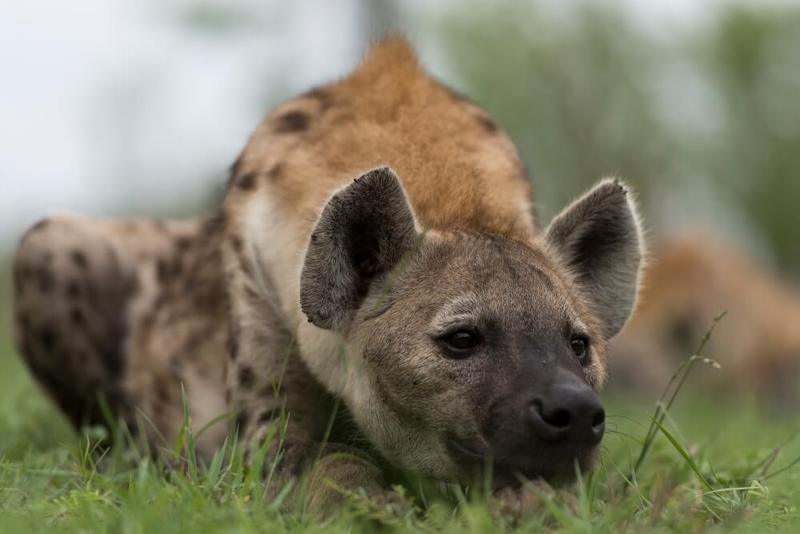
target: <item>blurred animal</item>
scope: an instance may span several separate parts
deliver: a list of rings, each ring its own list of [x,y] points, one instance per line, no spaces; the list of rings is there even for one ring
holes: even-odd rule
[[[567,207],[542,231],[533,222],[528,176],[509,138],[483,110],[426,75],[406,42],[392,38],[375,47],[352,75],[277,106],[256,130],[233,167],[227,193],[217,216],[196,222],[110,222],[59,216],[35,225],[23,239],[15,260],[17,339],[33,374],[76,424],[101,421],[96,394],[102,394],[113,413],[132,424],[140,412],[148,423],[140,426],[151,442],[174,439],[180,425],[182,385],[195,430],[227,410],[237,413],[236,428],[253,451],[271,442],[266,454],[277,461],[277,480],[294,477],[316,458],[325,469],[316,478],[380,492],[385,483],[373,460],[435,478],[469,482],[491,461],[497,486],[516,485],[520,477],[565,480],[593,464],[604,429],[604,412],[596,393],[606,379],[606,342],[622,328],[634,306],[643,247],[631,193],[619,180],[605,180]],[[204,435],[200,450],[207,455],[219,445],[225,429],[218,425]]]
[[[747,258],[713,239],[693,234],[670,238],[654,248],[645,275],[639,306],[633,319],[611,344],[612,392],[660,392],[680,363],[693,354],[715,317],[724,311],[728,311],[714,331],[703,353],[721,364],[720,370],[699,370],[691,380],[703,383],[704,387],[736,393],[751,392],[770,404],[796,404],[800,390],[800,293],[768,272],[754,260]]]

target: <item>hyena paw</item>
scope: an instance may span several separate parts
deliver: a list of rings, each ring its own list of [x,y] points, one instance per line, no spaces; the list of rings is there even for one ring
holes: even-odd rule
[[[322,513],[337,509],[347,503],[360,507],[366,507],[373,511],[387,511],[395,513],[407,512],[413,508],[412,502],[401,493],[387,488],[380,468],[362,455],[354,452],[334,452],[323,456],[314,465],[309,473],[306,500],[311,509]]]
[[[544,507],[547,500],[553,498],[555,491],[551,486],[544,482],[538,481],[529,481],[517,488],[505,488],[496,492],[492,498],[491,505],[492,512],[497,516],[506,516],[518,520],[532,513],[539,511]]]

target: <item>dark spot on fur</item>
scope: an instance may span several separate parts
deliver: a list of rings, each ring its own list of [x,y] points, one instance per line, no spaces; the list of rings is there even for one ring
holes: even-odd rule
[[[247,388],[251,387],[253,385],[255,377],[252,368],[245,366],[241,366],[238,372],[238,377],[240,386]]]
[[[70,320],[74,326],[78,327],[83,325],[85,321],[85,316],[81,309],[74,306],[70,311]]]
[[[38,336],[38,340],[42,347],[46,350],[52,350],[55,344],[57,336],[55,330],[49,325],[44,325],[39,331]]]
[[[669,336],[670,342],[680,351],[691,350],[694,340],[694,330],[692,321],[688,318],[679,316],[680,317],[675,317],[669,329]]]
[[[169,403],[170,399],[170,392],[168,386],[164,380],[160,380],[155,382],[155,389],[156,397],[159,402],[163,404]]]
[[[40,267],[37,271],[36,275],[38,286],[41,292],[45,293],[49,293],[54,288],[55,282],[54,277],[52,273],[49,269],[45,267]]]
[[[116,379],[121,376],[125,366],[124,355],[122,354],[121,347],[118,340],[117,344],[107,350],[103,353],[102,357],[110,376]]]
[[[234,251],[237,255],[241,255],[243,250],[243,242],[240,236],[233,236],[230,240],[231,245]]]
[[[248,418],[246,413],[240,410],[237,414],[235,421],[235,426],[238,430],[239,435],[243,436],[246,430]],[[244,454],[250,453],[248,449]]]
[[[23,336],[27,335],[30,330],[31,325],[29,316],[25,312],[17,311],[16,316],[16,321]]]
[[[199,330],[190,334],[185,346],[189,356],[194,358],[202,353],[198,350],[207,342],[209,330]]]
[[[478,116],[478,123],[487,133],[492,134],[496,133],[498,130],[498,126],[495,121],[490,118],[486,116]]]
[[[191,237],[186,236],[182,236],[175,239],[175,246],[180,252],[184,252],[190,248],[192,241]]]
[[[308,128],[310,120],[309,116],[306,112],[297,110],[287,112],[275,119],[275,131],[279,133],[294,133],[303,131]]]
[[[255,187],[256,183],[256,175],[253,173],[249,173],[244,175],[236,180],[236,186],[244,191],[250,191]]]
[[[28,266],[24,266],[19,269],[19,273],[20,277],[24,280],[33,278],[34,274],[32,268]]]
[[[264,423],[279,418],[281,414],[281,408],[275,408],[273,409],[263,411],[258,415],[257,420],[260,423]]]
[[[282,177],[283,173],[283,164],[279,162],[272,167],[267,173],[267,177],[271,180],[274,181],[278,180]]]
[[[155,316],[152,314],[147,314],[142,318],[141,323],[142,328],[146,330],[150,329],[154,326],[155,322]]]
[[[233,317],[229,323],[228,330],[228,335],[227,342],[229,357],[231,360],[235,360],[237,358],[239,350],[239,329],[238,324]]]
[[[227,341],[228,355],[231,361],[236,360],[238,353],[238,339],[230,334]]]
[[[71,256],[72,261],[76,266],[82,270],[86,271],[89,266],[88,260],[84,252],[76,249],[72,251]]]
[[[167,260],[159,258],[156,264],[157,277],[160,283],[164,283],[169,280],[170,273],[170,269]]]
[[[180,275],[183,267],[180,257],[175,257],[173,258],[161,258],[157,260],[156,267],[157,275],[159,282],[164,283],[176,278]]]
[[[67,285],[65,289],[66,295],[69,299],[73,299],[74,300],[79,298],[81,294],[81,290],[80,286],[76,280],[70,280]]]

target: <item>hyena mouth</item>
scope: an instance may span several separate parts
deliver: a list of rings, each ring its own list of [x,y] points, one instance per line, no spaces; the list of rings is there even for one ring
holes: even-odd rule
[[[466,461],[473,463],[486,461],[491,455],[489,449],[480,449],[465,444],[455,439],[451,438],[447,440],[447,447],[451,455],[459,460]]]
[[[497,488],[512,486],[518,486],[526,480],[544,480],[556,486],[573,482],[576,477],[576,471],[586,472],[591,469],[597,452],[595,447],[590,450],[578,451],[562,456],[550,457],[546,464],[541,464],[524,461],[517,462],[497,456],[491,448],[486,446],[479,447],[454,438],[448,438],[445,444],[451,456],[464,470],[468,478],[485,477],[487,473],[491,473],[493,485]]]

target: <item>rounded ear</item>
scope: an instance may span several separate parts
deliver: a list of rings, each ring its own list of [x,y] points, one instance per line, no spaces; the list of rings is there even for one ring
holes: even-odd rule
[[[636,208],[626,185],[615,179],[608,179],[601,182],[558,214],[547,228],[545,239],[558,253],[575,276],[592,310],[601,321],[604,335],[609,338],[619,332],[632,312],[638,291],[640,272],[644,251],[644,242]]]
[[[418,236],[414,215],[397,175],[388,167],[380,167],[367,172],[339,191],[327,202],[310,237],[301,274],[300,301],[302,310],[312,323],[321,328],[342,330],[347,327],[374,280],[390,271],[414,244]]]

